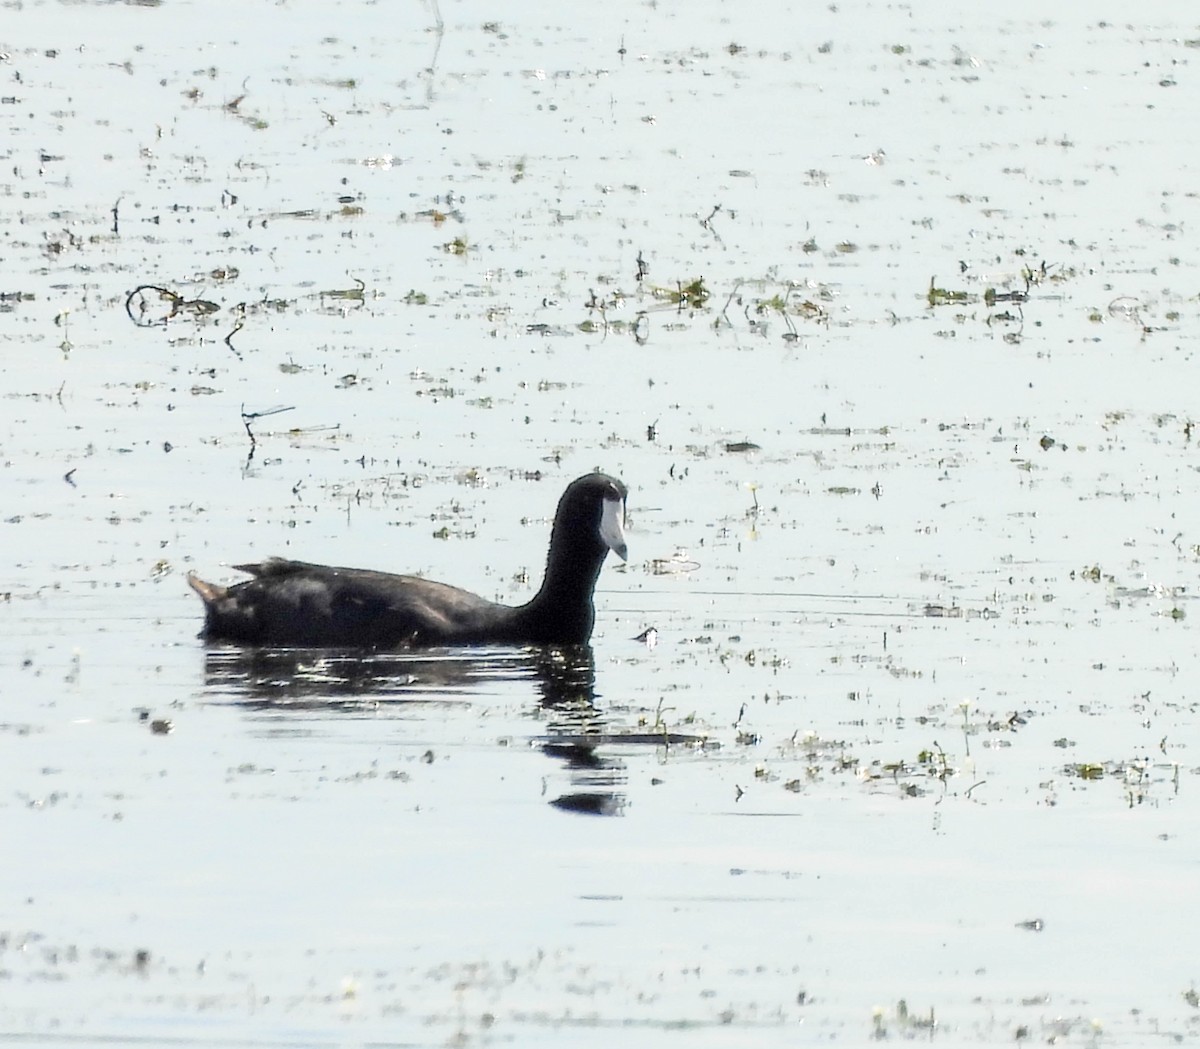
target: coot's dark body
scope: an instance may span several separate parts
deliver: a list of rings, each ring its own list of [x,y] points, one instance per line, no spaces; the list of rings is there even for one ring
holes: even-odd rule
[[[204,637],[260,645],[392,648],[407,645],[466,645],[496,643],[543,645],[586,644],[594,623],[593,589],[608,549],[626,558],[623,525],[626,486],[605,474],[593,473],[571,482],[560,500],[553,525],[545,576],[538,594],[523,606],[510,606],[492,602],[460,588],[416,577],[272,558],[260,563],[235,566],[255,578],[226,588],[189,576],[189,582],[205,602]]]

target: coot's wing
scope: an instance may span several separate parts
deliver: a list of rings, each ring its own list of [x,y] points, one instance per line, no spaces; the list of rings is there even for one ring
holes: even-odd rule
[[[243,620],[248,617],[261,626],[260,643],[375,647],[482,642],[494,634],[496,625],[511,610],[456,587],[415,577],[358,569],[332,567],[274,558],[259,564],[236,566],[256,577],[228,590]],[[220,624],[215,622],[212,634],[221,635]]]
[[[329,615],[338,632],[349,634],[348,643],[376,647],[454,643],[482,639],[470,636],[475,624],[487,621],[493,604],[458,588],[416,577],[358,570],[340,573],[327,581],[330,596]]]

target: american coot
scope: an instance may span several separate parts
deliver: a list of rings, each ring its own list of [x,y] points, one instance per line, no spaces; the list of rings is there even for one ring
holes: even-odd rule
[[[332,567],[277,558],[236,567],[255,578],[229,587],[208,583],[189,573],[188,582],[205,603],[204,637],[254,644],[391,648],[403,645],[462,645],[496,643],[543,645],[587,644],[594,622],[593,589],[608,549],[626,559],[623,529],[627,489],[618,479],[596,472],[574,480],[561,496],[552,529],[546,571],[540,591],[527,603],[516,607],[495,603],[460,588],[415,577],[368,570]]]

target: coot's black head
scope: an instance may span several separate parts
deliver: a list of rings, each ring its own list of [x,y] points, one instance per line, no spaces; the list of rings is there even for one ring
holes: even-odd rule
[[[560,500],[556,514],[551,542],[551,557],[555,556],[553,546],[569,542],[571,546],[592,547],[602,561],[605,549],[611,550],[624,561],[628,557],[624,533],[625,508],[627,495],[626,486],[619,480],[602,473],[591,473],[578,478],[569,485]]]

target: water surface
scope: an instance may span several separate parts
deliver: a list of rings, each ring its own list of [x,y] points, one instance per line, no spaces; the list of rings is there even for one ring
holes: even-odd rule
[[[193,4],[10,4],[1,31],[3,349],[0,789],[0,1032],[11,1041],[263,1044],[777,1045],[936,1037],[940,1042],[1140,1045],[1195,1038],[1197,916],[1187,903],[1198,861],[1192,604],[1197,552],[1193,410],[1196,126],[1189,88],[1199,34],[1182,4],[1060,14],[1026,3],[941,17],[873,3],[761,11],[710,4],[495,10],[479,4]],[[605,566],[591,659],[507,650],[381,654],[240,651],[199,641],[200,609],[183,575],[236,579],[229,565],[271,554],[424,573],[516,602],[537,588],[554,504],[567,481],[599,467],[630,484],[630,564]]]

